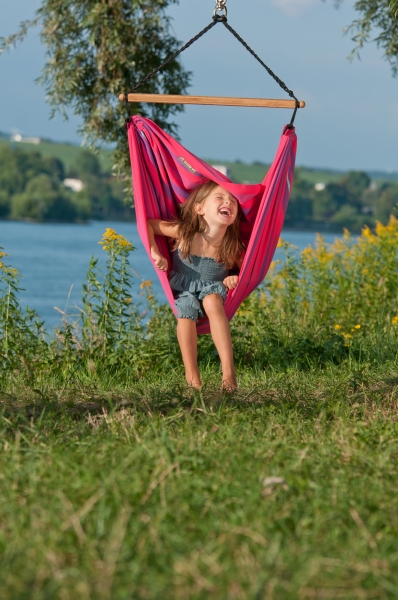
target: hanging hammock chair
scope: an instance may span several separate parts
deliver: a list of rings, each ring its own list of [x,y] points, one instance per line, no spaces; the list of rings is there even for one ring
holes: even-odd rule
[[[177,217],[179,205],[185,201],[193,189],[205,182],[211,180],[222,186],[238,199],[241,209],[240,236],[246,250],[236,289],[228,291],[224,307],[229,320],[233,317],[242,302],[264,279],[274,254],[283,224],[293,180],[297,141],[293,124],[297,109],[305,106],[294,95],[258,57],[228,24],[226,18],[226,0],[216,0],[216,8],[210,25],[136,85],[131,92],[120,96],[129,111],[129,102],[158,102],[252,106],[293,107],[294,111],[290,124],[284,127],[279,146],[275,158],[262,183],[251,185],[232,183],[230,179],[190,152],[152,121],[141,116],[127,117],[126,122],[131,162],[138,233],[150,257],[150,247],[147,228],[147,219],[173,220]],[[282,100],[153,95],[149,94],[136,94],[135,90],[158,72],[169,62],[211,28],[219,22],[223,23],[265,68],[293,100]],[[175,311],[173,295],[166,272],[156,271],[171,307]],[[158,236],[157,241],[160,252],[168,259],[169,269],[171,265],[170,247],[166,238]],[[202,335],[210,331],[208,319],[204,317],[198,321],[197,332]]]

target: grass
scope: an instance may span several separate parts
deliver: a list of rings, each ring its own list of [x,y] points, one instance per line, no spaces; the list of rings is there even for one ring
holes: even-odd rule
[[[242,370],[240,374],[240,391],[233,397],[217,390],[219,376],[214,367],[207,367],[204,378],[207,383],[202,394],[185,390],[179,368],[158,380],[149,373],[136,383],[106,374],[89,375],[83,369],[70,375],[62,387],[56,380],[26,385],[21,375],[3,382],[1,397],[0,514],[0,598],[11,599],[198,599],[397,598],[398,588],[398,521],[396,485],[398,473],[397,396],[398,362],[367,366],[348,361],[343,365],[305,372],[291,367],[287,372]],[[284,478],[280,484],[267,484],[266,477]]]
[[[105,270],[99,271],[95,260],[90,262],[81,300],[85,310],[78,325],[65,325],[47,342],[32,314],[23,312],[19,304],[19,275],[1,251],[0,344],[0,600],[209,600],[289,600],[319,598],[364,598],[395,599],[398,595],[398,514],[397,507],[398,455],[398,281],[397,277],[398,221],[392,216],[387,226],[378,223],[374,232],[365,227],[360,237],[353,239],[348,233],[331,245],[318,236],[315,245],[300,252],[280,239],[283,262],[274,262],[262,287],[247,298],[232,321],[231,329],[240,388],[234,395],[221,392],[219,366],[209,336],[200,336],[199,351],[204,387],[202,393],[186,388],[175,331],[175,319],[170,309],[156,304],[149,281],[140,288],[149,310],[150,320],[131,299],[130,243],[110,228],[100,241],[107,254]]]

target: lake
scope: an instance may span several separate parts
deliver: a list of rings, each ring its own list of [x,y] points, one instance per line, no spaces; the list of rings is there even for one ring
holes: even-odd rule
[[[21,283],[25,291],[21,293],[21,305],[35,309],[46,324],[47,329],[52,329],[60,320],[60,313],[54,307],[73,312],[73,306],[80,304],[82,285],[91,257],[96,256],[103,265],[107,256],[98,243],[101,239],[106,227],[111,227],[131,241],[136,250],[129,257],[132,267],[137,274],[136,283],[137,290],[142,279],[153,280],[153,288],[160,302],[165,302],[165,297],[153,267],[142,245],[137,232],[136,224],[132,223],[96,221],[86,224],[38,224],[8,221],[0,221],[0,245],[10,255],[5,262],[19,270],[22,276]],[[294,244],[301,250],[314,242],[316,233],[311,232],[283,231],[282,238]],[[340,235],[327,233],[324,236],[327,242],[331,242]]]

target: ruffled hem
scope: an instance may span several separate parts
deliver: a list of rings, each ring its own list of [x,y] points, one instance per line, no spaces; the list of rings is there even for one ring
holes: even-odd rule
[[[226,298],[227,292],[227,290],[224,285],[220,282],[214,282],[202,288],[202,289],[199,294],[199,300],[202,301],[207,296],[213,294],[217,294],[221,296],[224,302]]]
[[[190,293],[185,291],[176,299],[175,304],[177,311],[177,318],[188,318],[193,320],[197,323],[198,318],[203,316],[203,311],[199,299]]]
[[[193,320],[195,322],[197,322],[198,319],[192,316],[181,314],[177,314],[176,316],[177,320],[179,318],[183,318]]]

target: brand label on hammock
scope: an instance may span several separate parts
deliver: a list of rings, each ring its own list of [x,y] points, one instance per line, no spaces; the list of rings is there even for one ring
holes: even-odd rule
[[[179,157],[180,162],[186,167],[193,173],[196,173],[196,171],[183,157]]]

